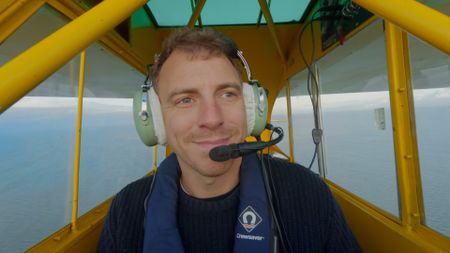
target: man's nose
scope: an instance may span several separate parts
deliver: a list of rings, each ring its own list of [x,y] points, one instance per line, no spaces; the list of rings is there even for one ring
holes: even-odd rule
[[[200,127],[204,127],[210,129],[214,129],[222,125],[224,121],[223,112],[224,114],[223,110],[219,104],[213,99],[208,101],[204,101],[201,106],[198,117]]]

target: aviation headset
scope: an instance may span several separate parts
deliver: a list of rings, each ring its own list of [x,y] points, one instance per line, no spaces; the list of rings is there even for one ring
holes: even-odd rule
[[[167,141],[161,110],[160,102],[158,97],[151,82],[146,82],[151,79],[148,75],[146,81],[136,93],[133,100],[133,114],[136,129],[140,138],[145,145],[152,146],[159,144],[165,145]],[[243,83],[242,87],[246,111],[248,134],[252,136],[259,136],[266,126],[267,122],[268,107],[267,96],[265,89],[261,87],[257,80],[252,79],[251,71],[241,51],[237,50],[236,57],[244,67],[248,78],[248,83]]]

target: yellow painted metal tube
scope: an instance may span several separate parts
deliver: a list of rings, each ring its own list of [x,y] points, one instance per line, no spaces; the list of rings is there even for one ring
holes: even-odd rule
[[[153,166],[152,171],[155,170],[156,172],[157,168],[157,151],[158,147],[156,144],[153,148]]]
[[[44,80],[79,52],[113,28],[137,9],[148,1],[145,0],[105,0],[100,3],[84,14],[71,22],[12,60],[4,65],[0,70],[0,114],[4,111]],[[13,73],[20,73],[19,75]]]
[[[33,14],[45,3],[45,0],[28,0],[24,1],[18,1],[14,2],[9,6],[4,11],[0,13],[0,43],[2,42],[15,31]]]
[[[117,32],[113,31],[102,37],[98,40],[107,48],[108,48],[117,55],[118,55],[131,65],[141,72],[146,73],[147,69],[147,65],[134,51],[130,50],[130,43],[133,44],[133,42],[128,42],[120,35]],[[64,15],[72,19],[74,19],[86,12],[81,5],[83,5],[83,2],[79,3],[71,1],[50,0],[46,3]]]
[[[286,104],[287,108],[288,124],[288,133],[289,153],[289,158],[290,162],[295,162],[294,149],[294,141],[293,137],[294,135],[293,131],[292,116],[291,94],[291,88],[289,80],[288,80],[286,84],[285,91],[286,89]]]
[[[27,0],[20,0],[13,2],[11,5],[6,8],[6,10],[0,13],[0,26],[2,25],[4,21],[11,17],[13,15],[19,10],[28,2],[30,2]]]
[[[77,115],[76,136],[75,153],[74,157],[73,180],[73,188],[72,211],[72,216],[71,221],[72,227],[75,231],[77,229],[76,224],[78,216],[78,204],[79,182],[79,170],[80,158],[81,140],[82,124],[83,104],[84,82],[85,72],[86,52],[82,51],[80,55],[80,66],[78,88],[78,111]]]
[[[402,224],[411,229],[419,226],[423,218],[423,204],[419,168],[419,162],[417,148],[417,140],[415,130],[414,107],[412,95],[412,88],[410,74],[409,56],[407,38],[407,34],[392,23],[386,22],[385,26],[388,72],[392,115],[393,133],[397,170],[398,187],[400,198]]]
[[[206,0],[199,0],[196,5],[196,7],[189,21],[188,22],[187,26],[191,28],[193,28],[198,19],[203,8],[205,4]]]
[[[442,13],[413,0],[354,0],[354,2],[381,17],[387,20],[436,47],[450,55],[450,17]]]
[[[275,45],[280,56],[281,62],[284,65],[286,65],[286,56],[285,56],[280,44],[276,30],[269,8],[267,4],[266,0],[258,0],[262,11],[266,20],[268,27]]]
[[[450,252],[450,241],[448,238],[422,226],[412,230],[405,226],[401,226],[395,216],[383,210],[369,202],[351,193],[330,181],[325,179],[325,181],[332,191],[344,213],[364,253],[394,252],[423,253],[446,253]]]

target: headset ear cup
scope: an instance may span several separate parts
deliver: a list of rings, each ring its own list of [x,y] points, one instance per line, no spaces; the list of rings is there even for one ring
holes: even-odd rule
[[[149,146],[153,146],[159,143],[156,134],[153,119],[152,111],[150,105],[149,97],[148,92],[150,91],[145,91],[139,90],[135,95],[133,99],[133,116],[136,129],[139,136],[141,140],[145,145]]]
[[[265,128],[267,123],[267,111],[268,105],[267,100],[267,96],[263,88],[256,83],[250,85],[244,82],[243,87],[244,100],[246,108],[247,118],[248,133],[253,136],[259,136]]]
[[[255,99],[256,103],[255,110],[255,122],[253,130],[251,133],[252,136],[259,136],[265,128],[267,124],[268,106],[267,95],[264,89],[260,86],[256,84],[254,84],[250,86],[252,86]]]
[[[255,123],[255,109],[256,105],[255,101],[255,97],[253,93],[253,88],[247,83],[243,83],[242,89],[243,91],[244,100],[246,112],[247,126],[247,135],[251,135],[253,131]]]

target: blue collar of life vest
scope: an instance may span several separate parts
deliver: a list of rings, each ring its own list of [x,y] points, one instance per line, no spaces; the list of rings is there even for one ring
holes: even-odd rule
[[[180,168],[175,154],[172,154],[162,162],[154,176],[150,192],[146,199],[146,217],[144,223],[144,239],[143,252],[162,253],[172,252],[176,253],[180,253],[184,252],[183,244],[179,232],[177,222],[178,183],[180,176]],[[235,225],[235,230],[234,253],[261,252],[269,252],[272,245],[273,236],[271,230],[271,226],[272,218],[270,212],[261,170],[259,159],[256,154],[251,154],[243,157],[240,172],[240,192],[239,215]]]

